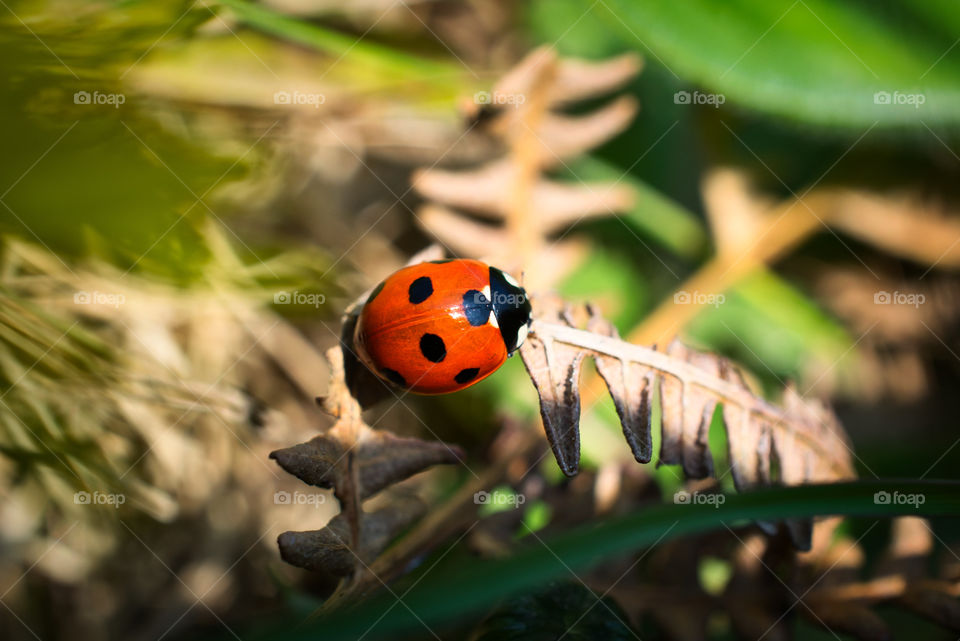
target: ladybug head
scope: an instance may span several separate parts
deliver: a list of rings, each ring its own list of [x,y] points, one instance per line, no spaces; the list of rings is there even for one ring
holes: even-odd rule
[[[489,271],[492,308],[509,355],[520,347],[526,338],[531,319],[531,306],[526,291],[508,274],[494,267],[490,267]]]

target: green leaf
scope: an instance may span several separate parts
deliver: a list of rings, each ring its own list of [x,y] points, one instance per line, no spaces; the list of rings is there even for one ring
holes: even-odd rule
[[[806,122],[857,128],[873,126],[922,128],[924,124],[957,125],[960,121],[960,50],[952,48],[960,35],[955,2],[915,3],[921,10],[904,3],[845,0],[733,0],[719,4],[708,0],[651,1],[611,0],[594,9],[628,44],[649,51],[654,59],[680,78],[723,96],[728,102]],[[874,99],[877,92],[887,92],[891,99],[888,105]],[[918,106],[907,96],[920,96]]]
[[[699,561],[698,568],[698,577],[701,588],[710,595],[717,596],[722,594],[732,575],[732,565],[729,560],[711,556],[706,556]]]
[[[662,504],[569,531],[547,540],[532,534],[526,547],[508,558],[493,560],[467,559],[425,570],[407,590],[399,589],[350,610],[336,612],[290,631],[283,637],[290,641],[314,639],[345,639],[369,632],[368,638],[388,634],[395,639],[398,628],[413,630],[456,622],[512,595],[517,595],[553,579],[575,576],[608,559],[628,554],[644,547],[679,537],[726,527],[735,527],[751,521],[831,515],[864,516],[879,518],[903,515],[922,516],[960,516],[960,483],[949,481],[874,481],[772,488],[728,496],[721,507],[703,504]],[[896,497],[923,497],[910,503]],[[373,631],[370,622],[380,621]],[[402,606],[396,604],[402,594]]]
[[[518,533],[518,539],[541,530],[549,524],[553,515],[551,505],[545,501],[539,500],[531,503],[526,509],[520,531]]]

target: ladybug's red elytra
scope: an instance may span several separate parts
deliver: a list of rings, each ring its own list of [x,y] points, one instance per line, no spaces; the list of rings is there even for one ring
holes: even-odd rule
[[[426,262],[400,269],[378,285],[370,294],[360,314],[356,329],[355,342],[360,357],[370,369],[382,378],[398,386],[419,394],[441,394],[460,390],[478,382],[496,371],[525,340],[531,319],[531,307],[525,291],[511,276],[478,260],[451,259]]]

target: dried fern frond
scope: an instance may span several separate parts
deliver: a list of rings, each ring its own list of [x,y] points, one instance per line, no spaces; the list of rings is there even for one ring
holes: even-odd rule
[[[693,350],[675,341],[665,353],[621,341],[612,325],[589,306],[578,310],[562,306],[556,301],[539,301],[540,312],[520,353],[539,394],[544,429],[560,469],[568,476],[577,474],[579,463],[580,370],[585,357],[592,356],[615,404],[626,438],[637,461],[645,464],[652,460],[651,418],[655,392],[659,391],[662,434],[659,464],[681,464],[688,479],[699,479],[714,475],[713,458],[708,445],[708,430],[717,404],[721,404],[727,433],[731,470],[737,490],[775,483],[792,484],[835,481],[854,477],[850,444],[835,415],[819,402],[804,399],[789,387],[784,393],[782,406],[772,405],[749,388],[739,370],[722,357]],[[809,527],[789,524],[799,547],[809,547]],[[585,330],[577,328],[576,313],[587,317]]]
[[[270,456],[284,469],[309,485],[332,489],[341,506],[341,514],[321,530],[306,532],[285,532],[277,538],[282,558],[293,565],[342,577],[350,575],[358,568],[372,561],[397,533],[423,514],[426,506],[416,497],[395,498],[391,506],[369,513],[362,512],[362,503],[368,498],[434,465],[456,463],[465,456],[457,446],[399,437],[372,428],[362,420],[360,404],[350,392],[344,366],[344,354],[339,346],[327,351],[331,377],[327,395],[320,400],[323,408],[338,420],[332,428],[308,442],[273,452]]]
[[[477,117],[489,122],[488,129],[503,142],[507,154],[474,169],[455,171],[432,168],[415,173],[413,180],[415,189],[432,202],[422,208],[417,218],[421,225],[452,250],[466,256],[481,257],[510,271],[525,273],[526,283],[535,289],[551,285],[578,263],[584,249],[570,238],[551,244],[546,239],[563,232],[582,219],[608,215],[631,208],[636,196],[628,186],[612,183],[585,183],[576,185],[558,182],[545,177],[543,173],[605,142],[627,127],[638,109],[633,98],[623,96],[586,115],[568,116],[556,110],[575,102],[603,96],[623,86],[640,70],[640,61],[630,53],[601,63],[559,58],[550,48],[540,48],[531,53],[493,87]],[[455,209],[491,222],[479,222]]]

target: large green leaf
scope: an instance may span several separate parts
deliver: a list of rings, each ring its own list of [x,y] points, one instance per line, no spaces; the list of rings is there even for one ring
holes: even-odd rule
[[[960,515],[960,483],[945,481],[875,481],[773,488],[729,496],[721,506],[682,504],[652,506],[641,511],[575,529],[547,540],[529,535],[530,544],[512,556],[498,560],[457,559],[433,568],[429,564],[409,590],[399,586],[366,604],[303,625],[282,635],[288,641],[320,639],[352,639],[369,632],[368,639],[387,634],[396,639],[396,629],[422,630],[421,626],[440,626],[462,621],[464,617],[556,578],[571,578],[603,561],[670,539],[728,526],[734,527],[753,520],[770,520],[828,515],[866,516],[879,518],[903,515],[928,516]],[[877,500],[877,493],[923,496],[922,504]]]
[[[737,104],[803,121],[860,128],[869,126],[922,128],[924,124],[955,125],[960,123],[960,48],[953,48],[960,34],[955,3],[939,1],[910,4],[886,1],[864,2],[857,0],[731,0],[720,3],[704,0],[606,0],[592,8],[627,43],[647,51],[681,79],[724,96],[727,104]],[[888,92],[890,105],[875,99],[876,92]],[[922,104],[910,104],[914,94]],[[583,0],[585,10],[591,2]]]

